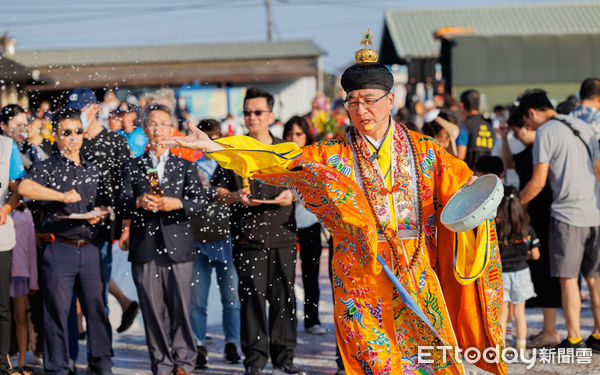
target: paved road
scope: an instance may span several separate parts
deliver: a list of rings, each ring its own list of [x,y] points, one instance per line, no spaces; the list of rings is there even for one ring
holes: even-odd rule
[[[303,307],[301,303],[298,304],[299,328],[295,363],[304,368],[311,374],[334,374],[336,370],[335,359],[335,345],[332,315],[333,308],[331,291],[326,268],[327,254],[325,250],[322,256],[320,280],[321,292],[320,308],[322,324],[328,333],[323,336],[314,336],[304,332],[301,318]],[[114,374],[133,375],[152,374],[149,370],[149,361],[141,319],[139,316],[133,327],[124,334],[114,333]],[[209,298],[209,325],[208,332],[214,339],[213,343],[207,346],[209,353],[209,368],[204,371],[198,371],[197,374],[243,374],[243,366],[226,364],[223,362],[224,338],[220,325],[221,319],[221,306],[214,278]],[[531,369],[527,369],[525,364],[509,364],[509,374],[570,374],[600,375],[600,355],[594,355],[591,360],[591,364],[559,364],[555,356],[554,363],[536,363]],[[126,261],[126,254],[116,250],[114,254],[113,274],[122,288],[131,298],[135,298],[135,289],[129,273],[129,265]],[[584,303],[582,313],[582,333],[586,338],[593,328],[593,321],[589,303]],[[529,334],[533,333],[541,329],[542,317],[540,309],[528,310]],[[119,325],[121,309],[111,296],[110,309],[110,318],[114,328]],[[296,294],[298,302],[303,300],[303,290],[298,266],[296,282]],[[85,342],[80,342],[81,346],[79,362],[79,372],[85,371]],[[562,338],[566,335],[563,314],[559,312],[559,332]],[[465,371],[470,375],[485,374],[472,366],[468,366]],[[271,374],[270,365],[266,369],[265,374]]]

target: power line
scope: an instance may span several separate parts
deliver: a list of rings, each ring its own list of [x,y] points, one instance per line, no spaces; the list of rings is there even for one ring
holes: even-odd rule
[[[349,6],[359,6],[364,9],[369,8],[382,7],[386,7],[397,4],[400,2],[407,2],[407,0],[372,0],[367,3],[363,0],[347,0],[343,1],[335,0],[302,0],[301,2],[289,0],[277,0],[277,6],[321,6],[321,5],[345,7]],[[384,4],[385,3],[389,3],[390,5]]]
[[[136,11],[153,9],[158,11],[165,10],[169,10],[175,8],[207,8],[214,7],[218,8],[237,7],[247,5],[255,6],[260,4],[260,0],[229,0],[226,2],[221,1],[205,2],[200,4],[196,3],[186,3],[166,5],[153,5],[118,4],[107,6],[106,3],[104,5],[82,4],[78,4],[73,6],[63,7],[57,6],[45,8],[41,7],[3,7],[2,10],[5,13],[25,13],[29,14],[34,13],[62,13],[69,12],[73,13],[102,11],[111,10],[115,12],[129,11],[136,12]]]
[[[42,26],[67,22],[88,22],[92,19],[107,18],[116,18],[129,17],[133,15],[142,15],[181,11],[197,9],[205,9],[209,8],[218,9],[235,9],[240,8],[240,5],[236,5],[225,3],[213,3],[209,4],[193,4],[182,6],[177,6],[147,7],[136,10],[135,13],[121,12],[111,9],[109,13],[105,6],[103,9],[107,11],[103,13],[72,14],[64,17],[47,18],[18,21],[8,21],[4,22],[4,27],[21,26],[29,26],[38,25]],[[260,5],[260,2],[250,3],[246,1],[245,7],[256,7]],[[80,17],[76,20],[74,17]]]
[[[9,20],[2,22],[5,28],[24,26],[43,26],[63,23],[66,22],[79,22],[83,21],[87,22],[91,19],[110,19],[152,14],[200,9],[238,9],[243,7],[257,8],[265,4],[260,0],[230,0],[226,2],[219,1],[215,2],[206,2],[199,4],[181,4],[165,6],[145,6],[141,8],[137,5],[134,9],[131,4],[124,4],[119,7],[111,7],[107,9],[107,6],[72,8],[34,8],[30,9],[20,8],[3,8],[4,14],[22,11],[28,14],[38,12],[49,13],[58,12],[62,14],[71,13],[65,16],[50,18],[37,18],[26,20]],[[288,6],[323,6],[364,7],[364,1],[347,0],[343,2],[335,0],[305,0],[302,2],[297,2],[278,0],[279,5]],[[267,19],[270,12],[270,5],[267,8]],[[265,3],[270,2],[270,0],[265,0]],[[81,12],[92,12],[90,13],[79,13]],[[97,12],[104,9],[104,12]],[[387,0],[378,0],[386,2]],[[272,39],[272,31],[270,34]],[[397,3],[398,0],[393,1]]]
[[[246,27],[235,29],[229,28],[225,31],[215,29],[213,34],[207,33],[211,30],[206,30],[202,35],[202,39],[218,40],[214,37],[220,37],[218,42],[223,42],[240,40],[240,36],[247,40],[251,39],[255,40],[259,40],[264,32],[262,28],[251,29]],[[198,43],[200,39],[197,35],[186,36],[179,30],[172,30],[173,34],[163,33],[157,37],[153,37],[153,43],[147,45],[165,44],[175,40],[179,43],[186,44]],[[326,22],[311,24],[310,27],[329,32],[332,31],[340,31],[346,29],[350,29],[354,27],[352,24],[344,23],[334,23],[327,21]],[[273,24],[274,30],[279,39],[283,39],[283,34],[295,33],[306,29],[306,25],[291,25],[280,26],[274,22]],[[85,41],[90,37],[86,35],[74,35],[69,38]],[[48,36],[45,40],[49,41],[56,41],[56,36]],[[365,20],[379,21],[379,18],[365,18]],[[45,41],[39,37],[35,37],[38,42]],[[129,48],[132,45],[122,45]]]

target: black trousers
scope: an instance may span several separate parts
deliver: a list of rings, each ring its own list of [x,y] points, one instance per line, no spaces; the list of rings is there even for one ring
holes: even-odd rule
[[[245,357],[244,363],[245,367],[265,368],[270,353],[272,363],[274,367],[293,362],[293,352],[296,345],[296,332],[297,324],[294,288],[296,253],[295,247],[271,249],[249,249],[234,247],[234,261],[239,277],[239,291],[241,303],[241,347]],[[269,320],[267,325],[266,302],[269,301]]]
[[[300,248],[300,253],[302,276],[305,296],[304,301],[304,327],[308,328],[320,323],[318,315],[319,311],[318,307],[320,295],[319,284],[319,274],[320,258],[322,249],[320,236],[321,228],[320,223],[316,223],[310,227],[298,229],[298,236]]]
[[[39,290],[34,293],[29,295],[29,301],[31,312],[31,321],[33,329],[36,335],[35,350],[37,354],[43,353],[43,299],[41,290]],[[37,246],[37,266],[39,283],[41,286],[43,277],[42,274],[42,264],[43,246]]]
[[[11,332],[10,284],[12,269],[12,250],[7,251],[0,251],[0,374],[7,372],[9,368],[7,357],[8,352],[10,348]]]
[[[92,371],[112,369],[111,354],[112,331],[104,304],[103,292],[104,288],[102,278],[100,264],[100,254],[97,246],[90,244],[80,248],[73,245],[58,242],[46,245],[42,257],[42,270],[43,280],[41,285],[43,298],[44,326],[44,364],[47,375],[66,375],[69,371],[68,365],[69,353],[68,330],[68,315],[70,310],[74,287],[76,288],[87,324],[88,344],[88,365]]]
[[[329,277],[332,288],[333,293],[332,294],[335,301],[335,289],[333,283],[333,271],[332,262],[334,251],[333,237],[330,237],[328,242],[329,248],[328,263]],[[344,366],[340,351],[339,352],[339,347],[337,344],[337,335],[336,337],[336,362],[338,369],[344,369]]]

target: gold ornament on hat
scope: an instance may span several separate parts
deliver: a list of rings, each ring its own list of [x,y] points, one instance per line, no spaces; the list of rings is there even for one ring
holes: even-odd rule
[[[360,44],[365,47],[359,50],[355,54],[355,59],[357,63],[376,63],[378,59],[378,53],[372,49],[366,47],[373,45],[373,35],[371,29],[367,29],[363,36],[362,40]]]

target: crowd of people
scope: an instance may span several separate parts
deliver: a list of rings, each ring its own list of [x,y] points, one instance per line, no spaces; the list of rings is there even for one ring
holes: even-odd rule
[[[206,346],[207,302],[212,270],[216,270],[223,307],[223,327],[226,342],[224,358],[227,363],[240,363],[238,345],[242,345],[248,370],[263,368],[270,354],[276,371],[294,374],[302,371],[292,364],[296,331],[294,286],[297,238],[295,222],[308,233],[299,238],[307,285],[305,326],[309,334],[325,334],[318,321],[318,273],[321,250],[321,230],[316,218],[307,211],[294,210],[292,192],[255,181],[243,180],[217,166],[216,162],[199,153],[179,148],[162,148],[160,140],[182,132],[168,100],[150,100],[143,109],[129,102],[118,103],[111,111],[104,110],[114,98],[109,92],[101,104],[92,90],[83,88],[71,91],[65,104],[52,111],[44,102],[34,114],[14,104],[1,109],[2,142],[7,156],[2,214],[4,235],[3,306],[1,373],[9,371],[8,353],[19,353],[12,373],[33,373],[26,363],[27,348],[35,347],[32,364],[43,364],[47,374],[75,374],[80,339],[87,336],[88,370],[96,374],[111,373],[112,329],[108,320],[108,292],[115,297],[123,309],[122,322],[116,331],[125,333],[141,310],[152,368],[154,374],[183,374],[209,366]],[[256,88],[247,89],[244,131],[264,141],[271,136],[273,96]],[[128,251],[139,302],[130,300],[111,278],[111,250],[116,241],[120,249]],[[232,125],[206,118],[197,125],[216,139],[232,131]],[[294,123],[286,124],[285,138],[299,138],[297,126],[302,126],[304,144],[312,140],[312,132],[304,117],[297,117]],[[11,342],[11,315],[17,332]],[[33,324],[36,335],[30,336],[27,324]],[[267,323],[266,300],[270,303]],[[85,316],[85,331],[80,317]],[[265,204],[255,202],[265,198]]]
[[[453,109],[446,106],[428,111],[424,116],[423,132],[433,137],[451,153],[464,160],[477,175],[492,173],[502,178],[505,185],[505,196],[498,210],[497,221],[504,290],[502,317],[504,331],[512,331],[513,343],[517,349],[554,346],[566,348],[588,348],[600,352],[600,299],[598,293],[600,243],[598,237],[599,211],[598,186],[600,171],[598,148],[600,117],[600,79],[588,78],[581,83],[579,92],[556,104],[551,103],[546,92],[540,89],[527,90],[508,106],[495,106],[491,117],[485,118],[479,114],[479,93],[469,89],[460,95],[458,117]],[[581,337],[580,324],[581,300],[589,300],[593,311],[594,327],[585,340]],[[527,336],[526,306],[543,308],[543,329],[534,334]],[[557,310],[563,308],[568,335],[561,340],[557,328]],[[583,292],[580,285],[583,278],[588,284],[589,294]]]
[[[43,364],[47,374],[75,374],[79,337],[87,337],[87,367],[94,374],[112,373],[112,328],[108,319],[108,292],[116,298],[123,312],[119,333],[127,331],[141,310],[153,374],[185,374],[208,367],[207,339],[208,292],[214,268],[223,305],[224,359],[229,363],[241,363],[240,346],[246,375],[261,374],[270,357],[275,374],[303,374],[294,363],[297,330],[296,299],[294,292],[296,258],[300,258],[304,290],[304,328],[309,334],[325,335],[319,319],[319,272],[323,238],[329,238],[320,221],[292,190],[225,169],[207,153],[165,145],[165,140],[187,132],[177,115],[177,110],[159,99],[119,102],[110,91],[101,104],[92,89],[73,89],[64,104],[53,109],[43,102],[35,112],[10,104],[0,110],[0,154],[3,166],[0,175],[0,373],[32,374],[25,355],[32,348],[34,364]],[[585,79],[579,93],[555,107],[542,89],[524,92],[512,106],[496,106],[491,117],[480,113],[481,95],[474,89],[461,93],[458,102],[448,95],[441,95],[430,108],[418,110],[410,106],[395,111],[395,121],[433,138],[442,150],[463,162],[478,175],[493,173],[502,178],[507,188],[496,218],[504,289],[500,319],[504,334],[512,328],[516,348],[551,346],[600,350],[600,255],[599,251],[600,205],[597,186],[600,179],[600,79]],[[365,111],[387,95],[358,102],[351,97],[331,102],[321,93],[314,99],[312,112],[281,122],[273,116],[274,97],[263,89],[249,87],[244,100],[243,121],[203,119],[196,126],[215,141],[227,136],[246,134],[255,141],[275,147],[286,141],[306,149],[318,141],[333,142],[352,128],[351,112]],[[111,277],[112,249],[116,241],[120,249],[128,251],[139,302],[128,298]],[[581,298],[589,298],[594,314],[594,329],[584,341],[580,329]],[[543,308],[544,324],[540,333],[527,338],[526,306]],[[568,336],[560,341],[556,324],[558,307],[563,307]],[[347,159],[339,153],[331,165],[347,177],[352,172]],[[329,240],[330,267],[346,267],[331,255],[340,248]],[[373,160],[378,159],[384,143],[372,144],[373,150]],[[344,374],[344,364],[338,352],[337,374]],[[581,292],[581,277],[588,283],[589,297]],[[20,354],[12,368],[7,354]],[[333,277],[334,289],[346,288]],[[82,329],[81,316],[85,316],[86,328]]]

